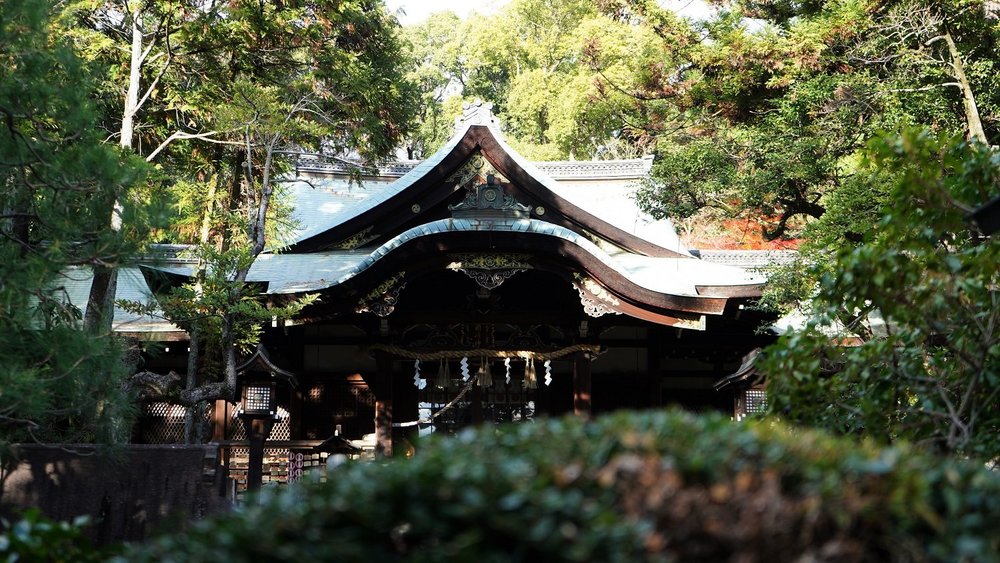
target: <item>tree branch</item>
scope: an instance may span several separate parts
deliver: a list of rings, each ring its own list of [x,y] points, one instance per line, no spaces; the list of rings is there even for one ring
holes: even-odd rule
[[[232,145],[243,145],[239,142],[227,141],[211,138],[214,136],[225,131],[212,131],[205,133],[188,133],[181,131],[176,131],[166,139],[153,151],[146,157],[145,161],[150,162],[163,150],[172,142],[176,140],[193,139],[198,139],[217,144]]]
[[[228,385],[224,382],[215,382],[188,389],[180,389],[184,377],[173,371],[163,374],[146,371],[135,373],[122,384],[126,389],[134,392],[141,401],[167,401],[187,406],[192,406],[203,402],[221,399],[229,401],[234,400],[235,388]]]

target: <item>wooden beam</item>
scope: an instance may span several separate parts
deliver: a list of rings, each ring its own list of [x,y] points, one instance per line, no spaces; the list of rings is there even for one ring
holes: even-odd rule
[[[188,333],[181,331],[152,331],[148,332],[136,331],[115,331],[115,334],[120,337],[134,339],[139,343],[148,342],[186,342],[190,340]]]

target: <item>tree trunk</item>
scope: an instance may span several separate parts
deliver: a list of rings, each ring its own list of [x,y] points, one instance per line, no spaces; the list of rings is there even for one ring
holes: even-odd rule
[[[22,189],[16,189],[10,196],[10,205],[2,211],[11,217],[7,225],[0,225],[0,232],[9,233],[10,238],[19,245],[18,256],[24,256],[30,247],[30,202],[31,196],[23,191],[29,189],[25,187]]]
[[[237,382],[237,369],[234,327],[234,321],[232,313],[226,313],[222,318],[221,341],[222,352],[224,361],[224,381],[226,386],[235,389]]]
[[[120,132],[120,144],[123,148],[131,149],[133,145],[134,125],[134,119],[138,105],[141,75],[141,69],[143,58],[143,35],[140,24],[141,16],[141,10],[138,3],[135,11],[131,14],[132,22],[132,35],[129,82],[127,91]]]
[[[192,391],[197,385],[197,367],[200,355],[200,350],[199,331],[196,324],[189,330],[189,343],[185,391]],[[193,432],[196,417],[198,413],[200,405],[192,405],[185,411],[184,442],[187,445],[192,444]]]
[[[196,388],[198,383],[198,367],[201,355],[201,335],[197,324],[193,323],[189,333],[190,346],[188,354],[187,375],[185,391],[189,392]],[[214,179],[209,182],[209,190],[199,235],[199,241],[201,245],[207,245],[210,238],[213,212],[218,180]],[[185,443],[190,445],[192,438],[191,432],[195,416],[201,409],[202,405],[196,404],[187,409],[185,417]],[[206,265],[200,258],[195,275],[195,298],[200,300],[206,272]],[[198,442],[200,442],[200,431]]]
[[[234,399],[235,387],[229,386],[224,382],[217,382],[200,386],[190,390],[185,390],[180,393],[180,400],[182,404],[191,405],[211,400],[221,399],[232,402]]]
[[[94,273],[84,321],[85,330],[93,334],[106,334],[111,332],[114,318],[114,301],[116,296],[118,271],[114,265],[98,264],[94,266]],[[132,35],[129,79],[120,132],[120,146],[126,149],[132,149],[134,132],[134,117],[137,110],[143,57],[143,35],[140,24],[141,10],[138,3],[131,15],[132,23]],[[116,241],[122,229],[122,205],[116,194],[112,203],[110,227]]]
[[[968,130],[968,137],[988,145],[988,140],[983,126],[973,90],[964,70],[964,66],[961,55],[950,33],[946,32],[943,37],[947,45],[954,72],[954,76],[957,81],[962,92],[965,114]]]

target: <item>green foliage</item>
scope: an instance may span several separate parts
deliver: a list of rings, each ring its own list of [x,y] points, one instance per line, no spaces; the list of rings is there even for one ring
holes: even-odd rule
[[[416,86],[420,96],[417,111],[417,122],[415,130],[407,140],[408,157],[419,159],[428,157],[451,138],[454,118],[461,115],[462,97],[460,91],[464,72],[461,38],[462,21],[453,12],[443,12],[434,15],[421,25],[404,28],[402,32],[413,67],[405,78]]]
[[[157,300],[157,305],[167,317],[186,330],[197,329],[199,333],[212,342],[209,348],[221,345],[217,339],[222,330],[222,323],[227,316],[231,319],[233,343],[237,350],[244,354],[252,352],[259,341],[264,325],[275,319],[291,319],[305,307],[316,301],[317,295],[309,295],[283,303],[264,303],[258,296],[262,289],[253,283],[234,281],[235,275],[240,269],[249,267],[253,260],[243,246],[220,251],[206,245],[197,246],[192,254],[200,261],[214,265],[195,283],[186,283],[171,290]],[[207,380],[220,379],[221,369],[201,369],[201,376]],[[143,305],[131,302],[130,307],[134,310],[140,310]]]
[[[662,12],[645,0],[603,1],[606,13],[657,31],[662,40],[685,43],[664,72],[641,84],[636,94],[645,107],[666,104],[674,108],[673,126],[657,130],[656,159],[652,182],[641,194],[641,203],[653,213],[711,223],[719,216],[757,220],[765,239],[807,239],[804,251],[809,261],[827,261],[833,240],[854,246],[872,226],[871,217],[882,214],[877,204],[886,200],[885,182],[868,182],[867,173],[858,169],[868,141],[883,131],[897,131],[908,125],[923,125],[941,132],[965,134],[984,141],[996,137],[997,82],[987,69],[992,69],[998,34],[982,2],[955,0],[924,2],[909,0],[829,0],[802,2],[717,1],[720,11],[707,21],[694,24],[704,40],[691,45],[683,42],[688,32],[662,25]],[[808,295],[772,284],[771,302]],[[978,114],[968,102],[970,98],[978,104]]]
[[[81,532],[88,524],[87,517],[79,517],[72,522],[54,522],[42,516],[36,508],[26,510],[20,520],[11,523],[5,520],[0,522],[4,531],[0,535],[0,559],[6,562],[43,563],[85,563],[105,561],[108,554],[94,548]]]
[[[865,120],[877,108],[871,99],[861,99],[857,89],[871,84],[870,77],[847,71],[843,46],[853,37],[830,33],[839,26],[866,26],[865,14],[853,6],[828,3],[823,12],[804,18],[783,33],[767,27],[750,32],[737,12],[725,12],[700,26],[709,39],[690,49],[679,80],[652,82],[647,86],[649,96],[668,97],[684,117],[680,126],[660,136],[652,183],[641,193],[641,203],[651,211],[680,218],[703,215],[707,208],[721,210],[727,217],[749,217],[758,223],[765,239],[796,238],[808,223],[826,213],[825,197],[853,175],[850,156],[862,145]]]
[[[48,2],[13,2],[0,4],[0,115],[4,116],[0,144],[0,300],[0,465],[13,463],[10,443],[27,440],[120,442],[128,438],[130,406],[121,385],[121,355],[118,345],[110,335],[90,335],[80,332],[81,312],[69,301],[69,294],[91,265],[117,260],[127,248],[123,241],[107,234],[108,210],[117,188],[129,186],[143,178],[143,167],[100,141],[94,109],[87,95],[91,81],[86,68],[62,39],[51,33]],[[126,202],[132,209],[138,202]],[[137,216],[127,208],[126,215]]]
[[[395,24],[380,2],[319,0],[290,3],[239,1],[230,2],[152,1],[122,5],[118,2],[85,0],[65,4],[59,21],[77,49],[104,73],[99,92],[108,92],[104,120],[108,129],[119,130],[128,111],[120,93],[132,85],[140,90],[134,140],[126,145],[155,163],[174,206],[171,228],[156,233],[157,242],[191,244],[198,262],[190,283],[166,296],[161,307],[169,319],[192,332],[189,385],[212,384],[222,371],[229,390],[235,386],[235,350],[254,347],[263,322],[294,313],[309,301],[273,306],[259,302],[260,287],[245,282],[250,266],[261,252],[282,248],[295,226],[283,191],[296,156],[304,151],[371,162],[391,154],[411,125],[416,94],[404,77],[407,66]],[[139,85],[126,72],[132,67],[139,74]]]
[[[421,126],[410,142],[411,155],[426,157],[449,136],[451,122],[461,101],[480,98],[494,103],[512,145],[529,158],[538,159],[639,157],[650,140],[643,126],[636,125],[655,112],[639,104],[629,93],[676,60],[677,43],[665,44],[657,40],[653,31],[616,21],[600,13],[594,3],[577,0],[552,1],[516,0],[491,17],[474,15],[462,23],[452,13],[435,14],[425,23],[407,30],[417,68],[412,74],[422,93]]]
[[[336,2],[320,0],[292,5],[235,2],[205,10],[200,19],[202,33],[188,39],[201,55],[189,61],[200,70],[201,81],[191,86],[194,93],[176,92],[192,101],[191,119],[221,143],[180,172],[185,181],[178,199],[194,212],[188,224],[199,228],[198,269],[190,284],[171,294],[163,308],[174,321],[197,328],[197,338],[218,339],[226,384],[232,389],[236,378],[233,349],[251,349],[258,339],[262,321],[293,314],[310,301],[306,300],[283,307],[266,307],[256,299],[260,289],[245,281],[252,263],[266,249],[280,248],[291,227],[281,188],[296,152],[311,150],[339,156],[350,155],[372,160],[386,156],[399,143],[410,122],[414,94],[403,77],[405,66],[399,39],[384,8],[365,2]],[[200,376],[206,382],[214,375],[206,369]]]
[[[963,219],[968,206],[981,204],[1000,191],[1000,157],[988,147],[918,130],[872,142],[874,177],[894,176],[882,219],[857,247],[842,247],[830,264],[817,266],[821,283],[815,299],[818,321],[807,329],[786,336],[766,354],[771,409],[785,419],[848,433],[858,433],[887,442],[905,438],[936,450],[991,460],[1000,458],[1000,295],[996,294],[1000,244],[995,238],[978,238]],[[831,331],[856,335],[861,341],[849,347],[830,337]]]
[[[341,466],[326,483],[301,483],[185,532],[161,537],[126,554],[129,561],[372,560],[443,561],[695,561],[797,559],[872,561],[997,561],[1000,534],[1000,476],[974,464],[925,456],[904,447],[887,449],[769,423],[736,424],[721,415],[699,417],[679,412],[620,413],[588,422],[577,419],[544,420],[534,424],[481,428],[420,445],[413,459]]]

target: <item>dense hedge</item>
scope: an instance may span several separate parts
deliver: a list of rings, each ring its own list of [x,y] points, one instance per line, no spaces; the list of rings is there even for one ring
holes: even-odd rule
[[[327,484],[304,483],[265,497],[261,504],[200,523],[185,533],[163,537],[128,554],[128,559],[140,561],[479,561],[777,561],[800,560],[823,561],[998,561],[1000,545],[1000,475],[975,464],[924,456],[904,447],[884,449],[772,424],[736,424],[723,417],[660,412],[606,416],[589,423],[568,419],[467,431],[454,438],[424,442],[413,460],[345,465]]]

